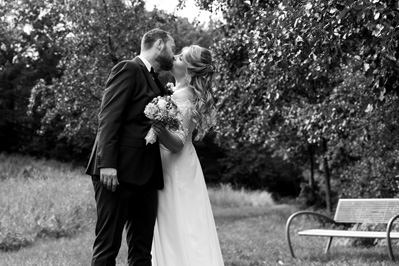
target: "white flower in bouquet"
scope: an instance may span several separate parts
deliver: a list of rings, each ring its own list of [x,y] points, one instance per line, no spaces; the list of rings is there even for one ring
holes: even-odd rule
[[[177,116],[178,114],[177,110],[173,109],[172,108],[169,112],[170,116]]]
[[[165,99],[163,98],[162,98],[158,100],[158,106],[161,110],[165,110],[167,103]]]
[[[154,103],[150,102],[145,108],[145,111],[144,112],[147,117],[152,120],[155,118],[155,114],[158,112],[158,108]]]

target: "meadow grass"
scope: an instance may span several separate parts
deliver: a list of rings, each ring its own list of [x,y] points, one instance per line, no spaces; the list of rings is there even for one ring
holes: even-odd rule
[[[286,205],[276,205],[265,208],[247,206],[230,208],[214,208],[214,213],[224,260],[226,266],[256,266],[271,265],[310,266],[393,266],[398,264],[389,260],[385,248],[361,248],[332,246],[330,254],[325,255],[323,251],[326,239],[320,238],[311,238],[293,237],[294,249],[298,259],[293,259],[289,255],[284,236],[284,226],[287,218],[296,208]],[[19,265],[28,266],[82,266],[90,264],[91,250],[94,237],[94,224],[90,229],[86,231],[68,238],[41,240],[29,247],[24,248],[17,252],[6,252],[0,255],[0,265],[9,266]],[[315,221],[307,218],[297,220],[293,227],[293,231],[316,225]],[[127,249],[125,241],[124,241],[117,259],[117,266],[126,265]],[[395,256],[399,255],[397,251]]]
[[[84,229],[93,219],[95,210],[93,196],[93,190],[88,176],[83,175],[83,169],[74,169],[68,164],[63,164],[55,161],[35,160],[29,157],[19,156],[7,156],[0,154],[0,171],[1,175],[0,182],[0,250],[6,251],[19,249],[32,243],[41,238],[56,238],[70,236]]]
[[[0,253],[0,266],[78,266],[89,265],[94,237],[95,212],[92,186],[90,178],[82,174],[82,170],[53,161],[35,160],[28,157],[0,155],[0,171],[2,175],[0,182],[0,244],[4,247]],[[297,259],[291,258],[285,240],[285,223],[290,214],[298,210],[294,205],[275,204],[267,192],[240,190],[235,190],[228,186],[209,188],[209,192],[223,255],[226,266],[258,266],[262,265],[323,266],[361,266],[365,265],[392,266],[397,263],[389,261],[385,246],[368,248],[360,247],[351,247],[336,245],[334,240],[329,254],[324,254],[325,238],[298,237],[296,232],[302,229],[322,226],[315,220],[305,216],[297,219],[292,225],[292,240]],[[126,265],[127,249],[124,241],[117,260],[117,265]],[[399,257],[399,252],[395,251],[395,255]]]
[[[214,187],[209,187],[208,192],[212,205],[212,206],[225,207],[231,207],[254,206],[272,206],[275,204],[272,198],[271,194],[265,191],[248,191],[243,188],[239,189],[233,189],[231,185],[227,184],[221,184],[220,186]]]

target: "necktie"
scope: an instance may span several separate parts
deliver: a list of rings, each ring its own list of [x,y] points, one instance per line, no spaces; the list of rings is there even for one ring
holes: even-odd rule
[[[153,68],[152,66],[150,72],[150,73],[154,79],[157,78],[158,78],[159,74],[160,73],[156,73]]]

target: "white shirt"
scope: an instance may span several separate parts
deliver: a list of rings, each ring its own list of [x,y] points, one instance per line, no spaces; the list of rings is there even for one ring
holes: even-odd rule
[[[138,57],[142,60],[148,70],[148,72],[151,72],[151,68],[152,68],[151,64],[143,57],[139,55]]]

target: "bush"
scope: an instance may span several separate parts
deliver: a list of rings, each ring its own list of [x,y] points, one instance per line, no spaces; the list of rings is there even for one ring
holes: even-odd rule
[[[289,163],[278,157],[273,157],[273,153],[266,148],[256,144],[246,143],[234,145],[223,143],[222,146],[224,149],[224,157],[219,159],[219,167],[222,173],[221,180],[224,183],[230,183],[236,186],[251,189],[263,189],[272,193],[275,198],[283,197],[296,197],[300,192],[301,171],[293,163]]]

